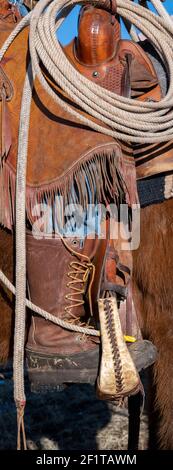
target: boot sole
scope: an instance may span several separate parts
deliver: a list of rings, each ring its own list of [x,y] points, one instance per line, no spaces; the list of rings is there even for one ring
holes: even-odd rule
[[[70,357],[65,357],[53,354],[49,355],[42,353],[33,352],[27,348],[26,351],[26,360],[28,373],[32,391],[38,392],[44,390],[46,391],[50,389],[59,391],[63,389],[65,385],[75,383],[95,384],[98,376],[99,366],[99,356],[91,355],[89,367],[86,366],[82,368],[78,366],[77,361],[79,361],[79,356],[75,355]],[[142,340],[128,345],[128,348],[138,372],[147,368],[153,364],[157,357],[157,351],[154,345],[150,341]],[[92,364],[93,368],[89,368]]]
[[[54,355],[48,355],[41,353],[37,353],[32,351],[27,348],[26,351],[26,364],[28,372],[29,380],[31,384],[31,390],[36,392],[42,389],[49,388],[59,390],[61,391],[61,387],[65,388],[66,384],[78,383],[95,384],[97,378],[99,365],[99,354],[95,355],[94,351],[91,351],[89,355],[90,357],[89,363],[89,367],[85,366],[81,368],[78,364],[81,358],[80,355],[74,355],[70,357],[65,357],[53,354]],[[90,368],[92,364],[94,366]]]

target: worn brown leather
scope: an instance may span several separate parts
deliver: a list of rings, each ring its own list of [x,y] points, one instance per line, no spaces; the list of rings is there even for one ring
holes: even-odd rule
[[[101,242],[96,239],[87,239],[69,238],[65,239],[68,249],[62,240],[57,238],[53,239],[45,235],[45,238],[38,240],[33,237],[32,233],[28,231],[26,244],[27,248],[27,277],[30,297],[34,303],[60,319],[80,325],[89,318],[87,314],[87,300],[84,295],[75,293],[75,288],[83,290],[87,293],[88,284],[91,276],[86,277],[86,269],[81,270],[81,264],[83,261],[81,254],[88,256],[89,260],[94,263],[94,255],[100,246]],[[32,315],[32,319],[27,346],[27,350],[35,351],[40,353],[70,355],[88,351],[96,348],[97,338],[85,336],[78,333],[73,333],[54,324],[36,315]],[[77,306],[73,307],[76,299],[76,304],[81,300],[85,301],[85,305]],[[78,282],[72,283],[70,289],[69,282],[77,278]],[[70,294],[75,300],[70,301],[66,296]],[[75,251],[78,255],[72,254],[71,250]],[[69,273],[73,273],[71,278]]]
[[[19,10],[15,4],[11,4],[7,1],[9,0],[0,0],[0,21],[4,22],[6,25],[7,27],[7,29],[10,24],[14,24],[13,25],[17,23],[21,20],[21,16]]]
[[[81,123],[71,119],[63,110],[57,107],[45,93],[36,81],[33,97],[31,116],[27,179],[27,194],[26,207],[29,220],[33,223],[34,219],[31,212],[34,205],[45,198],[45,194],[49,193],[49,198],[53,197],[57,190],[65,185],[68,187],[69,177],[70,172],[74,173],[80,166],[80,162],[90,160],[94,155],[115,154],[121,160],[121,148],[114,140],[109,137],[102,134],[96,133],[88,129],[84,129]],[[15,77],[15,92],[13,100],[9,104],[9,110],[11,111],[12,129],[12,146],[3,168],[6,181],[10,182],[12,198],[14,201],[15,193],[15,174],[19,117],[19,113],[15,111],[20,109],[21,97],[21,92],[25,71],[24,65],[26,58],[26,46],[28,33],[25,29],[21,34],[21,41],[22,47],[17,43],[13,51],[9,51],[9,54],[15,56],[21,73]],[[10,228],[13,223],[13,214],[11,214],[11,201],[8,200],[9,196],[9,187],[5,188],[1,219],[2,223]],[[9,60],[3,67],[11,81],[13,76],[12,65],[13,61]],[[133,159],[130,158],[128,164],[133,167]],[[7,209],[4,217],[3,212],[4,205]],[[125,51],[127,51],[127,47],[125,42]],[[121,53],[123,46],[121,43]],[[54,163],[56,159],[56,167]]]
[[[134,151],[134,156],[136,160],[136,167],[137,179],[141,179],[161,173],[165,173],[173,171],[173,141],[163,142],[165,143],[154,144],[150,146],[149,145],[135,146]]]
[[[134,145],[134,155],[136,167],[136,171],[137,179],[141,179],[161,173],[165,173],[173,170],[173,141],[156,144],[138,144]],[[159,83],[156,87],[152,87],[152,80],[149,85],[149,91],[142,94],[138,98],[139,100],[144,101],[150,100],[153,101],[158,101],[162,98],[162,94],[161,89]],[[135,96],[133,93],[131,97]],[[137,84],[136,87],[137,90]]]
[[[124,242],[126,238],[125,235],[125,228],[122,222],[115,221],[114,224],[114,239],[109,239],[107,245],[105,253],[105,260],[100,293],[100,297],[110,294],[118,299],[119,313],[121,323],[121,327],[124,335],[134,336],[137,339],[141,338],[141,332],[137,320],[133,302],[131,282],[132,270],[133,267],[132,252],[129,244],[129,248],[126,241],[126,249],[123,249]]]
[[[31,142],[28,158],[28,176],[27,180],[28,206],[33,205],[36,194],[35,188],[41,197],[48,188],[56,190],[59,182],[60,184],[73,164],[73,158],[77,161],[81,158],[78,154],[79,142],[85,142],[85,148],[91,148],[93,136],[97,147],[97,138],[104,143],[113,142],[110,138],[88,131],[81,129],[81,124],[74,121],[61,110],[57,111],[57,107],[36,82],[34,95],[35,103],[33,101],[30,135]],[[149,59],[139,46],[129,41],[116,41],[117,54],[113,59],[97,66],[97,71],[94,65],[90,67],[80,63],[80,59],[75,52],[75,41],[65,48],[65,52],[73,64],[79,71],[98,84],[121,94],[128,96],[131,88],[131,96],[143,100],[151,99],[160,100],[161,92],[154,69]],[[15,95],[11,103],[1,106],[1,153],[7,154],[13,141],[12,148],[5,166],[8,174],[4,178],[11,182],[11,190],[15,185],[15,173],[19,116],[21,97],[21,92],[25,74],[25,68],[27,49],[28,33],[26,28],[13,43],[1,64],[1,68],[6,74],[9,80],[15,89]],[[173,158],[172,143],[160,145],[160,154],[157,144],[148,152],[148,146],[135,147],[134,153],[137,164],[137,175],[138,179],[162,172],[172,170]],[[4,12],[8,12],[9,6],[4,0],[1,4],[1,15],[3,19],[0,23],[1,45],[14,27],[14,19],[11,14],[6,17]],[[55,167],[54,163],[55,145],[53,145],[55,132],[57,134],[57,124],[61,138],[61,143],[57,142],[59,148],[63,148],[63,167],[61,154],[60,157],[61,163]],[[9,229],[12,224],[12,214],[7,215],[11,208],[11,201],[8,205],[8,195],[3,198],[6,206],[6,220],[1,220]],[[71,148],[75,149],[72,156],[70,156],[67,141],[71,141],[74,135]],[[119,37],[118,21],[117,18],[114,26],[116,39]],[[14,59],[16,68],[20,71],[14,79],[13,69]],[[42,138],[42,133],[36,124],[39,122],[46,138]],[[42,164],[40,164],[40,153],[38,156],[38,148],[42,156]],[[46,134],[46,128],[49,129],[50,140]],[[123,89],[123,82],[126,82],[126,90]],[[67,138],[67,126],[71,123],[68,133]],[[46,165],[46,158],[49,158],[49,165]],[[101,15],[109,15],[104,10]],[[93,76],[93,72],[98,72],[98,76]],[[11,137],[10,125],[13,129]],[[9,187],[6,191],[9,195]],[[64,119],[64,126],[61,124]]]
[[[11,83],[3,70],[1,66],[0,67],[0,90],[1,112],[1,144],[0,157],[2,158],[7,156],[9,152],[12,142],[11,125],[10,112],[9,114],[8,102],[12,99],[13,95],[13,88]]]
[[[27,173],[27,189],[26,208],[28,218],[32,224],[35,220],[32,214],[32,210],[36,203],[44,201],[48,197],[50,202],[58,191],[67,199],[70,192],[71,180],[79,171],[78,183],[82,182],[82,176],[80,172],[81,164],[101,157],[106,163],[105,154],[109,158],[114,158],[114,167],[121,166],[118,162],[123,159],[120,145],[113,139],[108,136],[102,134],[96,133],[88,128],[84,128],[78,120],[70,118],[71,116],[55,104],[42,88],[36,79],[32,100]],[[3,166],[3,170],[1,174],[2,184],[4,188],[0,213],[1,222],[6,226],[12,228],[14,214],[10,211],[12,206],[14,210],[15,190],[15,180],[17,145],[18,139],[19,113],[21,102],[22,87],[26,70],[28,32],[26,28],[14,42],[10,47],[3,63],[3,69],[8,77],[12,82],[14,89],[14,97],[9,103],[9,109],[11,114],[12,136],[12,145],[9,153]],[[101,198],[101,190],[103,193],[103,187],[101,183],[103,175],[99,174],[97,164],[96,166],[97,171],[95,176],[96,187]],[[14,76],[13,72],[14,60],[16,68],[21,71]],[[52,85],[56,91],[63,96],[62,93],[54,83]],[[111,190],[112,195],[115,189],[115,180]],[[72,107],[74,104],[66,97],[62,98],[69,101]],[[9,185],[12,198],[12,202],[9,198]],[[125,59],[122,69],[127,67]],[[121,43],[121,53],[123,57],[123,46]],[[99,175],[99,189],[96,183]],[[64,51],[68,54],[69,47]],[[125,54],[128,51],[126,46]],[[82,110],[81,113],[85,114]]]
[[[130,96],[130,77],[129,66],[128,53],[124,55],[124,53],[120,59],[119,52],[119,39],[116,43],[116,53],[112,58],[100,63],[89,65],[81,62],[78,58],[76,48],[75,40],[73,40],[67,47],[66,45],[65,51],[69,59],[74,66],[81,74],[85,75],[88,79],[101,86],[120,95]],[[129,52],[129,58],[131,58],[131,54]]]

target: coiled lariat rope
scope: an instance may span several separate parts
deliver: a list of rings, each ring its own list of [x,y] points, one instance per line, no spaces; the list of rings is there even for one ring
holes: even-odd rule
[[[56,29],[62,24],[62,18],[58,19],[56,24],[57,10],[57,4],[60,10],[65,5],[71,4],[63,0],[51,2],[44,14],[42,13],[49,1],[45,0],[41,0],[36,7],[30,22],[30,51],[33,68],[40,82],[47,93],[60,105],[73,116],[79,118],[82,123],[89,126],[95,130],[112,136],[117,139],[138,143],[149,143],[165,141],[173,138],[173,131],[172,127],[173,117],[173,44],[172,40],[173,32],[173,24],[169,17],[158,17],[153,13],[138,5],[134,5],[130,0],[117,0],[117,11],[122,17],[126,17],[148,37],[162,56],[168,71],[170,80],[169,89],[167,94],[159,103],[147,102],[141,102],[120,96],[106,90],[87,79],[78,72],[69,62],[56,38]],[[99,124],[92,121],[79,113],[73,108],[59,98],[46,81],[40,68],[40,61],[44,64],[50,75],[63,90],[70,96],[72,100],[93,117],[98,118],[104,125]],[[153,0],[153,4],[160,4],[160,0]],[[95,5],[100,4],[99,0],[94,2]],[[74,0],[73,5],[78,2]],[[109,129],[104,126],[108,125]]]
[[[97,336],[99,332],[63,322],[35,306],[26,299],[26,259],[25,236],[25,197],[28,138],[33,79],[36,76],[47,93],[61,106],[73,116],[77,118],[84,124],[95,130],[121,140],[138,143],[146,143],[163,142],[173,139],[173,24],[168,14],[159,0],[150,0],[160,16],[158,16],[139,5],[134,4],[129,0],[116,0],[117,12],[120,16],[141,30],[144,34],[153,44],[164,61],[169,77],[169,88],[165,97],[159,102],[141,102],[122,97],[100,87],[81,75],[68,61],[56,37],[56,30],[61,24],[68,11],[76,5],[90,3],[97,7],[116,3],[108,0],[85,0],[81,2],[77,0],[40,0],[32,12],[27,15],[17,26],[6,41],[0,52],[1,59],[16,36],[25,26],[30,25],[29,38],[29,43],[31,62],[31,66],[29,65],[24,86],[20,118],[17,173],[16,178],[16,301],[15,324],[14,369],[14,396],[18,412],[18,450],[21,446],[20,436],[22,432],[24,449],[26,446],[26,441],[23,421],[25,401],[24,381],[23,377],[25,324],[25,305],[27,305],[42,316],[56,323],[73,331],[78,331]],[[41,62],[58,85],[69,95],[72,100],[90,115],[101,121],[101,125],[80,114],[72,107],[58,97],[45,80],[40,67]],[[0,279],[14,292],[14,288],[0,271]]]

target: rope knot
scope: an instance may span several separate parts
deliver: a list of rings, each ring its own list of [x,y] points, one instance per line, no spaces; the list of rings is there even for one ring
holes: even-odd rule
[[[26,401],[22,400],[24,401],[16,401],[17,417],[17,450],[21,450],[22,446],[24,450],[27,450],[26,436],[25,431],[24,416]]]

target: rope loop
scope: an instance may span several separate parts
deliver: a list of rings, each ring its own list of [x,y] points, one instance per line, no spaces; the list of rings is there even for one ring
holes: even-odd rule
[[[33,70],[44,89],[57,103],[73,116],[79,119],[84,125],[88,125],[95,130],[124,141],[139,143],[149,143],[169,141],[173,139],[173,40],[173,23],[160,0],[152,0],[153,6],[158,10],[159,16],[139,4],[135,4],[130,0],[116,0],[117,12],[122,18],[128,21],[141,30],[154,46],[163,60],[167,69],[169,77],[169,88],[165,97],[159,102],[144,102],[120,96],[101,87],[92,82],[78,72],[68,60],[65,55],[60,44],[57,40],[56,32],[63,22],[67,8],[71,8],[78,4],[78,0],[43,0],[36,5],[30,20],[30,37],[29,44]],[[45,79],[40,68],[40,62],[43,63],[52,78],[76,104],[90,115],[99,120],[100,124],[94,122],[89,118],[78,113],[78,111],[57,96]],[[83,0],[82,5],[90,3],[97,7],[107,5],[108,1],[98,0],[91,1]]]

